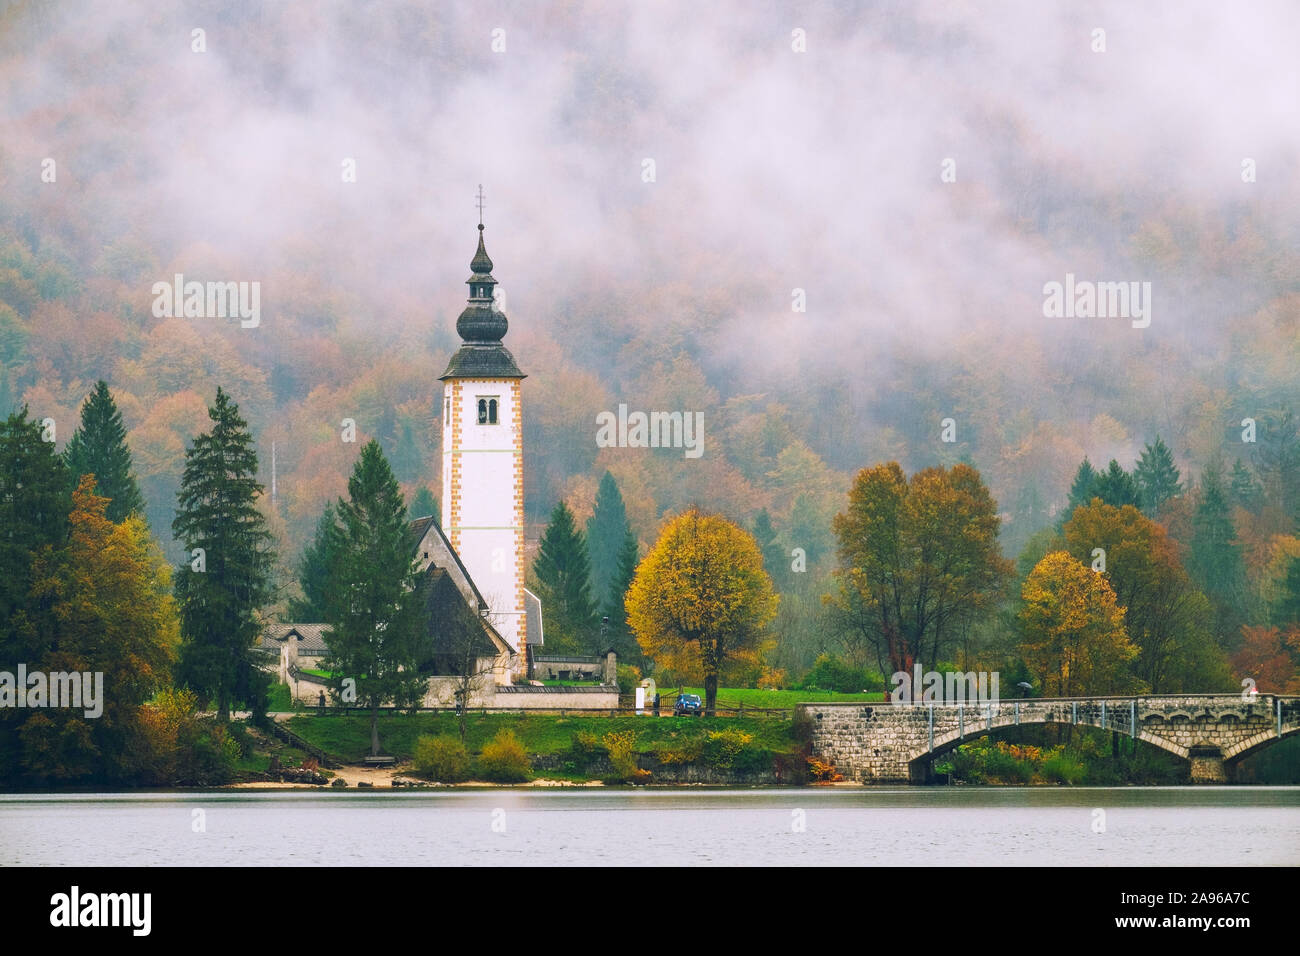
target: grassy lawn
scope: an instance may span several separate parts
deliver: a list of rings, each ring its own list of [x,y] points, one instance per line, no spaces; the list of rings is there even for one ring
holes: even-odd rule
[[[803,702],[831,702],[882,701],[886,698],[883,692],[850,694],[826,691],[774,690],[735,688],[720,688],[718,692],[718,707],[735,708],[739,706],[761,708],[792,708],[795,704]],[[667,701],[669,707],[677,692],[676,688],[659,687],[661,700]],[[684,688],[685,693],[699,695],[703,700],[704,694],[703,687]]]
[[[294,709],[289,686],[285,684],[275,683],[269,689],[269,699],[268,712],[286,712]]]
[[[759,718],[711,718],[560,716],[541,714],[470,714],[467,723],[467,747],[476,753],[502,728],[512,729],[530,754],[557,754],[569,751],[575,734],[583,730],[601,737],[610,732],[636,731],[638,751],[646,752],[658,745],[668,746],[704,736],[708,733],[730,726],[752,735],[756,744],[779,752],[792,749],[790,720]],[[369,752],[369,718],[362,716],[295,717],[288,723],[291,730],[322,749],[345,760],[357,762]],[[389,714],[380,715],[379,736],[384,752],[405,760],[412,756],[416,738],[422,734],[458,736],[458,722],[454,714]]]

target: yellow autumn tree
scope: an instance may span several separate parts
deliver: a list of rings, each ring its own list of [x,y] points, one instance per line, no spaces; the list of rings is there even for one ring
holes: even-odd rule
[[[46,647],[33,671],[102,674],[101,713],[87,720],[84,709],[50,709],[34,712],[19,730],[25,768],[32,776],[62,779],[129,779],[150,762],[148,735],[141,719],[141,709],[158,689],[167,685],[179,642],[179,617],[170,586],[170,571],[145,522],[134,514],[118,525],[106,519],[107,498],[95,494],[94,477],[86,474],[72,496],[68,541],[60,550],[43,552],[33,563],[33,595],[43,612],[26,623],[34,645],[38,641]]]
[[[1019,614],[1022,638],[1019,650],[1027,666],[1042,679],[1045,696],[1068,696],[1127,693],[1142,689],[1139,683],[1128,667],[1139,651],[1130,640],[1124,626],[1125,609],[1117,605],[1115,594],[1104,575],[1091,571],[1067,552],[1055,550],[1041,559],[1027,578],[1022,589],[1022,607]]]
[[[728,662],[745,661],[757,655],[766,628],[776,614],[778,599],[763,565],[760,549],[750,534],[721,516],[705,514],[693,507],[665,526],[653,548],[639,566],[625,601],[629,624],[643,652],[659,666],[679,671],[697,671],[703,675],[707,712],[714,712],[719,674]]]

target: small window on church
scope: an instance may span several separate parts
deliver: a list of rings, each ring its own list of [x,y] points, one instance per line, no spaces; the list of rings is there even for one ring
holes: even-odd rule
[[[493,425],[498,424],[498,418],[499,398],[494,396],[486,396],[478,398],[478,423],[482,425]]]
[[[486,399],[478,399],[478,424],[488,424],[488,412]]]
[[[498,401],[495,397],[489,400],[489,424],[498,424]]]
[[[448,395],[444,400],[444,424],[449,427],[451,423],[451,413],[450,398]]]

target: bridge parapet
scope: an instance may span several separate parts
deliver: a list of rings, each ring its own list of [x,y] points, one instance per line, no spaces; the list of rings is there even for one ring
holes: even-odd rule
[[[925,703],[809,703],[796,706],[811,722],[813,752],[832,762],[847,778],[868,782],[904,782],[925,777],[930,759],[970,738],[1020,724],[1069,724],[1096,727],[1135,737],[1189,760],[1193,782],[1224,782],[1234,761],[1300,728],[1300,698],[1260,694],[1246,699],[1238,695],[1180,695],[1168,696],[1031,699],[957,704]]]

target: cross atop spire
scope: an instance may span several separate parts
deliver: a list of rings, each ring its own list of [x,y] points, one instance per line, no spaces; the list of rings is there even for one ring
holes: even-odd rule
[[[479,183],[477,195],[477,202],[476,204],[479,211],[479,229],[483,230],[483,221],[484,197],[482,185]]]

